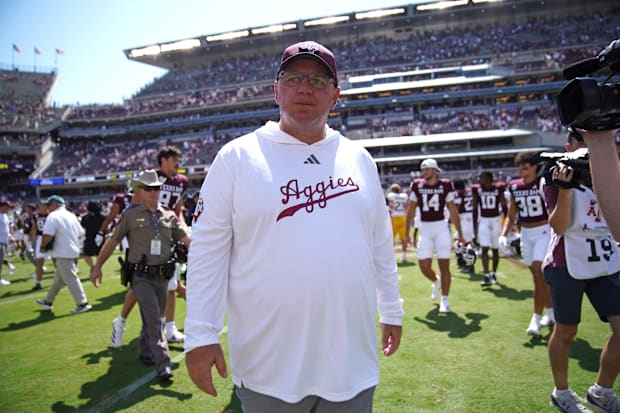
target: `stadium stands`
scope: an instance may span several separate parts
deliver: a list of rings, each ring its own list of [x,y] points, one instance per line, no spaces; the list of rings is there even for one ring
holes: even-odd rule
[[[227,142],[278,115],[272,96],[273,69],[283,47],[299,38],[312,38],[329,44],[337,55],[343,96],[330,116],[329,124],[365,144],[377,159],[384,180],[406,180],[422,158],[433,153],[450,175],[467,177],[480,166],[511,174],[513,153],[524,148],[546,149],[561,146],[555,99],[564,82],[560,72],[566,64],[591,56],[620,35],[620,7],[610,0],[595,0],[585,3],[577,0],[509,1],[468,5],[454,10],[421,12],[406,4],[401,14],[370,21],[356,21],[353,12],[349,22],[325,28],[308,29],[296,21],[297,31],[203,44],[198,50],[182,54],[171,52],[156,58],[147,55],[135,57],[127,50],[128,58],[168,68],[168,73],[148,85],[121,105],[94,104],[55,109],[46,104],[56,75],[1,71],[3,91],[10,84],[12,92],[0,98],[0,150],[16,141],[48,147],[35,154],[30,178],[39,195],[61,190],[77,198],[104,197],[124,187],[125,180],[155,163],[154,154],[160,145],[177,144],[184,152],[183,163],[194,187],[198,186],[216,151]],[[491,133],[473,140],[471,133],[483,131]],[[451,140],[437,145],[448,133]],[[506,130],[517,135],[504,137]]]

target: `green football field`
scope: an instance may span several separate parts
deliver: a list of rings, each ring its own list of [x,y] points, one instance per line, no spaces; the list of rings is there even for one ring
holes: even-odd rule
[[[532,338],[525,333],[532,311],[532,280],[528,270],[508,259],[501,259],[498,276],[499,284],[486,289],[479,287],[482,277],[480,260],[476,263],[477,275],[461,274],[453,266],[453,280],[450,298],[452,314],[438,314],[438,304],[430,300],[431,287],[414,261],[415,254],[410,253],[411,262],[399,265],[401,294],[405,302],[404,334],[400,349],[393,357],[381,357],[381,382],[376,392],[374,411],[379,413],[426,412],[538,412],[553,411],[548,404],[549,393],[553,388],[546,347],[550,331],[547,327],[542,338]],[[129,316],[122,349],[112,349],[109,345],[111,322],[119,313],[125,290],[119,283],[118,262],[112,257],[104,266],[104,284],[96,290],[87,279],[87,266],[80,260],[80,272],[89,301],[94,307],[91,312],[77,315],[69,314],[75,305],[66,288],[58,295],[53,312],[39,311],[35,298],[43,297],[52,280],[53,263],[48,262],[42,291],[32,292],[32,265],[12,256],[17,271],[12,276],[3,275],[13,283],[0,289],[0,412],[104,412],[108,411],[157,412],[241,412],[230,379],[215,379],[219,396],[214,398],[198,391],[190,381],[185,368],[182,345],[171,344],[175,376],[172,383],[161,384],[152,368],[141,364],[137,356],[137,343],[141,322],[137,307]],[[609,334],[609,326],[599,321],[586,298],[584,302],[583,320],[576,340],[572,348],[569,371],[571,387],[582,396],[595,379],[601,349]],[[179,299],[177,306],[177,325],[182,329],[185,313],[184,301]],[[222,336],[226,351],[225,332]]]

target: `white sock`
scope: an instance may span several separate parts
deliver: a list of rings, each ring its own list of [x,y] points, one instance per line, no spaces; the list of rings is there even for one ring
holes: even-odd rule
[[[554,312],[553,308],[547,308],[546,310],[546,314],[548,318],[554,320]]]
[[[123,323],[125,323],[126,320],[127,319],[121,316],[119,316],[118,319]]]
[[[538,314],[534,313],[532,317],[537,323],[539,323],[542,317],[540,314]]]
[[[165,330],[168,331],[173,331],[175,327],[175,321],[165,322]]]
[[[556,388],[554,388],[553,393],[554,397],[559,397],[571,391],[570,388],[563,390],[559,390]]]

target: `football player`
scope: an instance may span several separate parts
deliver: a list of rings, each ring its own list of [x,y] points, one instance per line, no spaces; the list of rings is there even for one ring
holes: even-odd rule
[[[398,236],[402,246],[402,262],[407,261],[407,241],[408,233],[406,225],[405,212],[405,207],[407,202],[408,196],[405,192],[402,192],[399,184],[395,183],[390,186],[390,191],[386,197],[389,205],[392,224],[393,235],[394,237]]]
[[[548,213],[540,189],[539,179],[537,175],[539,158],[537,153],[531,152],[519,152],[515,158],[515,162],[520,177],[509,182],[508,186],[511,196],[511,202],[499,242],[501,248],[505,251],[509,251],[506,237],[512,229],[515,222],[518,218],[521,230],[521,249],[523,261],[529,268],[534,280],[534,311],[526,332],[535,336],[541,336],[540,327],[552,324],[554,320],[550,291],[548,286],[543,277],[542,262],[549,244],[551,230],[548,223]],[[547,314],[542,315],[545,309]]]
[[[450,179],[439,178],[437,173],[442,172],[435,159],[426,159],[421,164],[421,179],[415,179],[411,184],[409,199],[407,206],[406,225],[408,229],[411,225],[414,217],[414,210],[419,207],[421,220],[420,227],[420,235],[418,245],[418,258],[421,271],[433,284],[432,300],[437,299],[441,290],[440,313],[450,313],[450,308],[448,300],[451,281],[449,262],[452,246],[450,230],[449,225],[444,216],[444,209],[448,207],[450,218],[458,233],[458,240],[465,244],[457,207],[454,203],[454,192],[452,183]],[[434,253],[436,253],[440,272],[439,279],[431,266]]]
[[[474,229],[476,232],[476,238],[481,247],[481,256],[484,274],[484,279],[481,285],[486,286],[497,283],[496,274],[499,263],[499,239],[502,230],[501,223],[501,214],[506,211],[506,203],[504,197],[504,192],[505,188],[503,184],[494,182],[494,178],[492,172],[488,171],[482,171],[479,175],[479,184],[472,187],[474,209],[473,207]],[[489,271],[489,248],[492,252],[492,271]]]

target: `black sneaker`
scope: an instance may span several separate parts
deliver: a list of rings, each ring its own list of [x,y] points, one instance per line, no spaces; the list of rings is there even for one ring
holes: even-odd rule
[[[160,380],[166,382],[166,381],[170,381],[174,375],[170,367],[166,367],[162,372],[158,373]]]
[[[74,310],[71,311],[72,314],[77,314],[86,312],[91,310],[92,308],[92,306],[87,303],[86,303],[78,305]]]
[[[492,285],[492,283],[491,279],[489,275],[484,275],[484,280],[480,285],[484,287]]]
[[[34,291],[42,289],[42,288],[41,284],[35,284],[32,288],[33,292]]]
[[[52,303],[50,303],[42,299],[37,299],[36,302],[39,306],[45,310],[52,310]]]
[[[491,276],[491,280],[492,284],[498,284],[498,281],[497,281],[495,273],[492,273]]]

